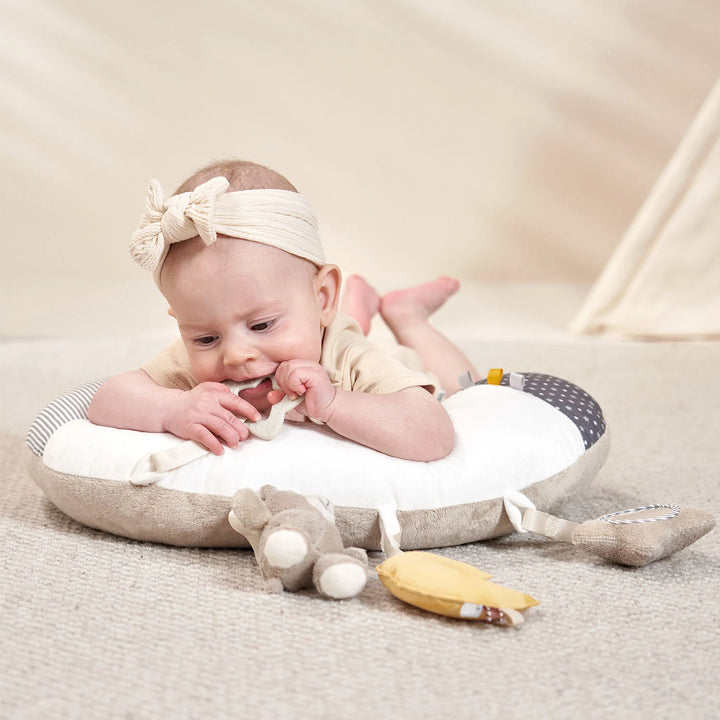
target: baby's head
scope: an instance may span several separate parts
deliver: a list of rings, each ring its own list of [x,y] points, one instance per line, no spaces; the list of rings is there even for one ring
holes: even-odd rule
[[[296,188],[283,176],[269,168],[249,161],[233,160],[224,160],[212,163],[202,168],[196,172],[178,187],[174,195],[193,191],[200,185],[216,177],[225,177],[229,183],[228,192],[258,189],[273,189],[297,192]]]
[[[338,267],[325,263],[314,217],[308,205],[286,179],[270,169],[249,162],[229,161],[206,166],[183,183],[173,197],[164,202],[157,182],[151,183],[145,215],[131,245],[131,252],[139,263],[152,271],[159,288],[168,301],[188,351],[193,374],[199,382],[231,380],[242,381],[272,374],[282,361],[296,359],[319,361],[324,330],[336,316],[341,277]]]

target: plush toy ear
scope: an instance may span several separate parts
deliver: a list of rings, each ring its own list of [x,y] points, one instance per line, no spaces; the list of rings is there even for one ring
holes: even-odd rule
[[[246,538],[257,555],[257,548],[261,533],[271,516],[270,512],[258,494],[253,490],[246,488],[237,491],[232,502],[232,508],[228,516],[228,520],[233,529]]]

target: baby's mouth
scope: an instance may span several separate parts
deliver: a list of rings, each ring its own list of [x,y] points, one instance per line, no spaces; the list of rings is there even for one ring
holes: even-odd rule
[[[264,400],[272,389],[272,382],[270,378],[265,378],[260,383],[255,386],[239,391],[238,395],[244,399],[250,401],[260,399]]]
[[[254,406],[261,414],[260,420],[248,422],[247,426],[251,434],[265,440],[269,440],[279,432],[286,414],[302,402],[302,398],[298,397],[292,400],[285,397],[275,404],[271,404],[266,395],[271,391],[280,389],[273,374],[242,382],[237,382],[228,380],[223,383],[234,393]],[[269,410],[266,416],[262,414]]]
[[[251,402],[256,401],[260,399],[265,400],[268,394],[273,388],[273,380],[272,376],[264,376],[243,382],[227,381],[223,383],[228,386],[232,392],[244,399]]]

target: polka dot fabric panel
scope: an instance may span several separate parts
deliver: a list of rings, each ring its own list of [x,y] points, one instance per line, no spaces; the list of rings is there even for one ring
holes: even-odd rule
[[[583,389],[568,381],[554,376],[537,373],[520,373],[524,378],[524,383],[522,391],[540,398],[567,416],[576,426],[580,432],[586,449],[590,448],[605,433],[606,425],[600,405]],[[510,373],[505,373],[502,378],[500,385],[510,386]],[[475,383],[479,385],[488,384],[487,380]]]

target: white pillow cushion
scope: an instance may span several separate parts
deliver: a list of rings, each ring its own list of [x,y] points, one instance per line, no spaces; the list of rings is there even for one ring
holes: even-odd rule
[[[378,548],[377,510],[394,512],[400,520],[403,547],[430,547],[496,536],[512,529],[502,511],[501,497],[521,489],[547,512],[596,473],[608,452],[608,436],[599,406],[586,393],[568,382],[532,373],[537,388],[555,384],[576,395],[573,402],[562,409],[556,392],[552,404],[535,392],[517,390],[504,385],[474,385],[444,401],[456,429],[456,446],[447,458],[428,463],[399,460],[341,438],[327,429],[310,424],[285,424],[279,434],[270,442],[253,438],[219,456],[207,454],[177,469],[158,474],[153,484],[139,488],[131,481],[148,473],[150,455],[185,442],[171,435],[99,427],[82,418],[64,422],[50,433],[41,454],[33,463],[34,478],[60,509],[91,526],[132,537],[181,544],[220,545],[245,544],[242,538],[233,536],[226,519],[230,499],[239,488],[260,488],[264,483],[301,493],[325,495],[335,505],[339,526],[348,544]],[[194,528],[193,511],[199,513],[205,526]],[[587,423],[596,425],[588,435]],[[169,522],[173,532],[164,532]],[[174,523],[167,518],[175,512]]]

